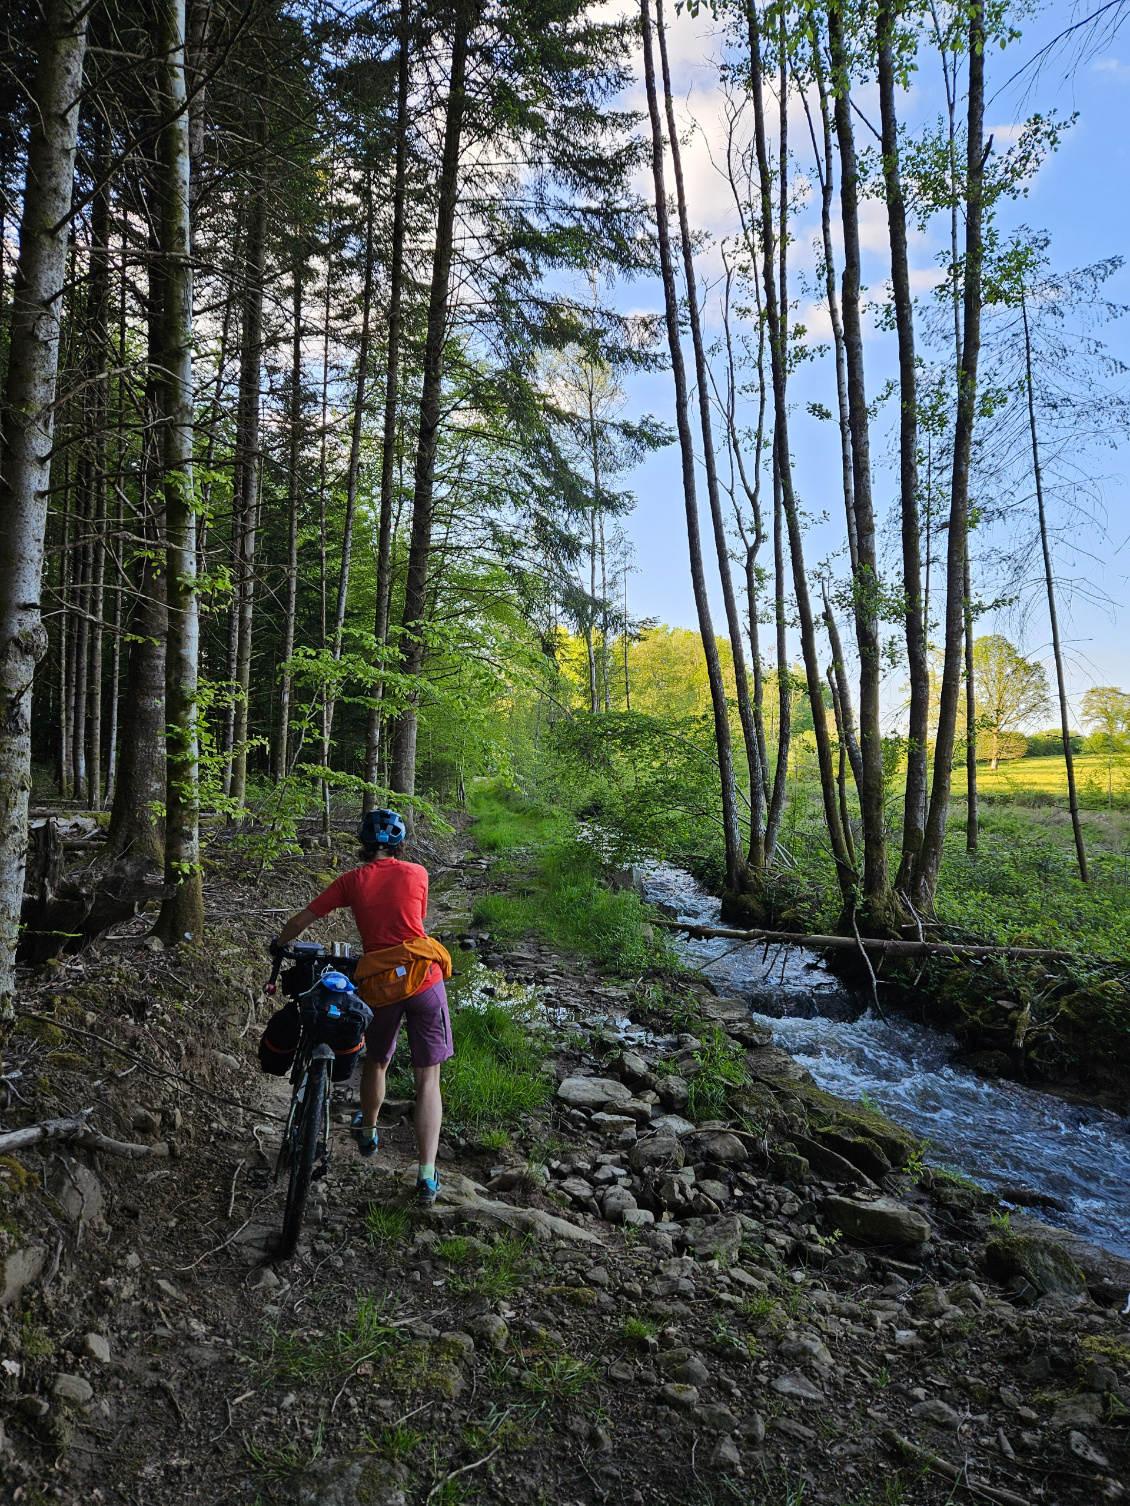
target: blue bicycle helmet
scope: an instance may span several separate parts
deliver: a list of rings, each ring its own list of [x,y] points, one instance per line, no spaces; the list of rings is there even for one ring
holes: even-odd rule
[[[407,836],[407,828],[402,816],[398,812],[387,809],[379,809],[366,813],[358,829],[358,840],[365,846],[377,846],[392,849],[402,844]]]

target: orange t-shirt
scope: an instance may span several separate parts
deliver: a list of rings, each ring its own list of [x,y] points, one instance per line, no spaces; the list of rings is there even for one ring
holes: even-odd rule
[[[393,858],[382,858],[371,861],[340,876],[307,906],[316,915],[322,918],[338,908],[351,907],[365,953],[379,951],[426,934],[426,916],[428,900],[428,872],[423,866]],[[442,970],[433,962],[420,991],[442,980]]]

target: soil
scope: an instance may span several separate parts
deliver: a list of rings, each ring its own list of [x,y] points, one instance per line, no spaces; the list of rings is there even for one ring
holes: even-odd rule
[[[421,853],[434,876],[431,926],[461,963],[454,996],[535,998],[552,1012],[551,1099],[510,1135],[449,1125],[440,1153],[444,1190],[433,1210],[413,1206],[415,1147],[404,1105],[390,1104],[377,1155],[362,1160],[349,1132],[353,1087],[338,1087],[331,1168],[317,1185],[297,1257],[272,1265],[269,1244],[284,1198],[269,1176],[289,1084],[259,1074],[254,1050],[267,1013],[265,939],[353,856],[343,833],[337,848],[283,860],[260,877],[225,850],[208,867],[209,939],[200,949],[152,950],[143,916],[80,955],[27,976],[5,1055],[4,1131],[89,1107],[100,1132],[154,1149],[139,1161],[49,1145],[0,1159],[0,1261],[10,1301],[0,1312],[0,1496],[11,1503],[306,1503],[310,1506],[432,1506],[441,1502],[874,1503],[1125,1501],[1130,1465],[1130,1264],[1000,1209],[984,1193],[929,1170],[902,1131],[818,1091],[790,1059],[743,1027],[732,1006],[688,978],[613,979],[531,941],[504,954],[469,922],[476,895],[505,882],[463,837]],[[721,1034],[753,1074],[741,1118],[655,1131],[646,1115],[680,1110],[700,1042]],[[312,935],[355,940],[350,922],[337,915]]]

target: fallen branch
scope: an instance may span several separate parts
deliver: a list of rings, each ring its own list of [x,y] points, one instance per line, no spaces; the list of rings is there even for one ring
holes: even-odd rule
[[[458,1476],[474,1470],[489,1462],[500,1450],[501,1445],[494,1448],[490,1453],[476,1461],[470,1463],[450,1472],[434,1485],[426,1498],[425,1505],[426,1506],[447,1483]]]
[[[919,1447],[901,1435],[893,1428],[885,1428],[882,1435],[892,1449],[915,1463],[939,1473],[951,1482],[962,1487],[971,1493],[1002,1506],[1031,1506],[1028,1499],[1003,1488],[990,1486],[970,1477],[967,1467],[961,1468],[935,1454]]]
[[[1006,956],[1029,959],[1068,960],[1076,955],[1066,950],[999,945],[949,943],[918,940],[844,937],[836,935],[802,934],[758,929],[742,930],[684,921],[657,919],[651,925],[685,932],[693,939],[730,939],[753,942],[765,942],[814,950],[830,949],[856,951],[862,948],[896,956],[950,956],[959,958],[991,956]]]
[[[20,1129],[0,1134],[0,1153],[7,1153],[44,1142],[59,1142],[78,1143],[86,1148],[131,1159],[168,1155],[168,1145],[153,1146],[114,1140],[95,1130],[86,1120],[93,1109],[85,1109],[81,1114],[68,1118],[45,1121]]]

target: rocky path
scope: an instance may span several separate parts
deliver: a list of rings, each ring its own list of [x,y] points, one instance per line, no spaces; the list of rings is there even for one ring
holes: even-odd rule
[[[55,1023],[24,1022],[4,1060],[12,1079],[3,1125],[92,1102],[101,1128],[168,1149],[145,1162],[31,1153],[0,1163],[5,1304],[0,1323],[0,1496],[13,1502],[296,1503],[313,1506],[431,1506],[440,1502],[722,1502],[870,1506],[957,1501],[1089,1503],[1124,1500],[1130,1457],[1130,1269],[1031,1220],[1007,1219],[984,1193],[922,1166],[914,1140],[881,1117],[828,1096],[751,1026],[742,1007],[684,979],[611,980],[532,941],[506,952],[469,924],[477,895],[502,881],[478,854],[438,853],[433,929],[461,943],[462,998],[535,1003],[545,1012],[547,1103],[516,1128],[452,1126],[441,1148],[444,1194],[426,1215],[410,1208],[414,1144],[402,1104],[392,1103],[377,1158],[362,1163],[347,1133],[351,1107],[342,1092],[330,1175],[319,1185],[299,1257],[273,1267],[265,1244],[282,1199],[266,1178],[281,1092],[252,1071],[264,912],[300,905],[328,860],[310,856],[256,891],[217,876],[210,901],[224,915],[225,937],[196,959],[112,946],[37,986],[34,1011]],[[727,1100],[712,1084],[730,1074]]]

